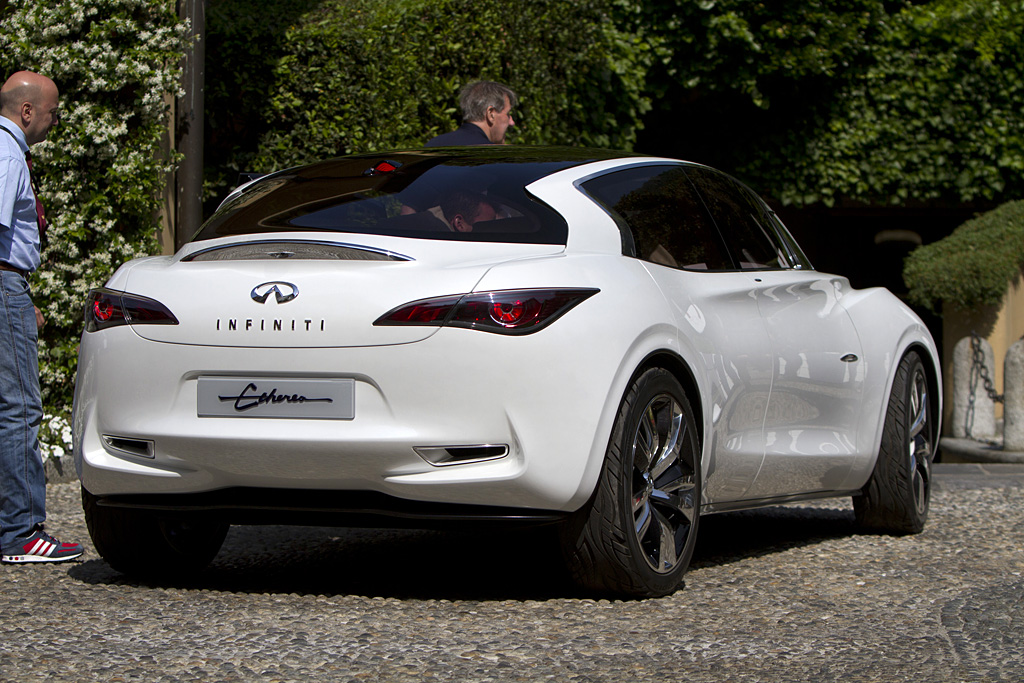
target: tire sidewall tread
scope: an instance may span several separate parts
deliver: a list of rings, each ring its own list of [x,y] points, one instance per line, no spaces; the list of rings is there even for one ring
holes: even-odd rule
[[[620,404],[610,439],[598,485],[590,501],[568,521],[563,541],[570,571],[574,579],[586,588],[602,593],[635,597],[656,597],[669,594],[679,588],[693,552],[700,514],[694,519],[678,566],[668,573],[660,574],[648,566],[632,528],[631,483],[633,464],[630,450],[641,412],[654,397],[668,392],[681,406],[687,422],[686,438],[694,440],[696,492],[695,504],[699,513],[700,489],[700,452],[695,423],[689,401],[677,379],[662,367],[645,370],[631,385]]]

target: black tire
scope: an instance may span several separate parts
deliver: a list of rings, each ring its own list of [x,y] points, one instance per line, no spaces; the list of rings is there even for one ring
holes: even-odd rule
[[[693,554],[699,519],[701,454],[694,416],[685,394],[677,379],[664,369],[656,368],[645,371],[631,386],[620,405],[597,489],[589,502],[564,525],[562,547],[573,579],[587,589],[607,594],[635,597],[657,597],[677,591]]]
[[[935,448],[936,423],[926,369],[919,355],[911,351],[901,361],[897,369],[884,423],[880,449],[873,473],[859,495],[853,499],[856,521],[861,527],[873,531],[896,534],[910,534],[922,532],[927,518],[931,488],[931,463]]]
[[[82,493],[84,515],[92,541],[98,553],[117,571],[141,579],[166,580],[186,577],[202,570],[213,560],[222,545],[228,530],[228,524],[195,516],[166,515],[143,510],[100,506],[96,498],[83,488]]]

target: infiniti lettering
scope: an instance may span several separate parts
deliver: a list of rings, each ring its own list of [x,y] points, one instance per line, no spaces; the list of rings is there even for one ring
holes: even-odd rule
[[[217,318],[215,324],[215,330],[220,331],[274,331],[325,332],[325,319],[259,319],[255,318],[239,319],[223,319]]]

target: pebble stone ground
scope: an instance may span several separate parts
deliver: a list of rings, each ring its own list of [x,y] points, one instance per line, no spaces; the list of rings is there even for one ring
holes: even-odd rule
[[[207,572],[189,584],[145,586],[114,573],[89,545],[84,561],[70,565],[0,566],[0,681],[555,681],[559,683],[611,681],[886,681],[1024,681],[1024,467],[941,466],[926,532],[910,537],[863,535],[854,530],[850,502],[840,500],[707,517],[702,520],[699,546],[684,589],[663,599],[632,601],[593,599],[566,585],[538,547],[537,535],[254,527],[233,528],[224,549]],[[59,483],[49,486],[50,528],[61,536],[87,540],[75,483]]]

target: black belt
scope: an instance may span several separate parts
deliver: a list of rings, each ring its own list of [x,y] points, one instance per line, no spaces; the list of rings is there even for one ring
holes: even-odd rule
[[[29,275],[28,271],[22,270],[6,263],[0,262],[0,270],[18,273],[27,279]]]

